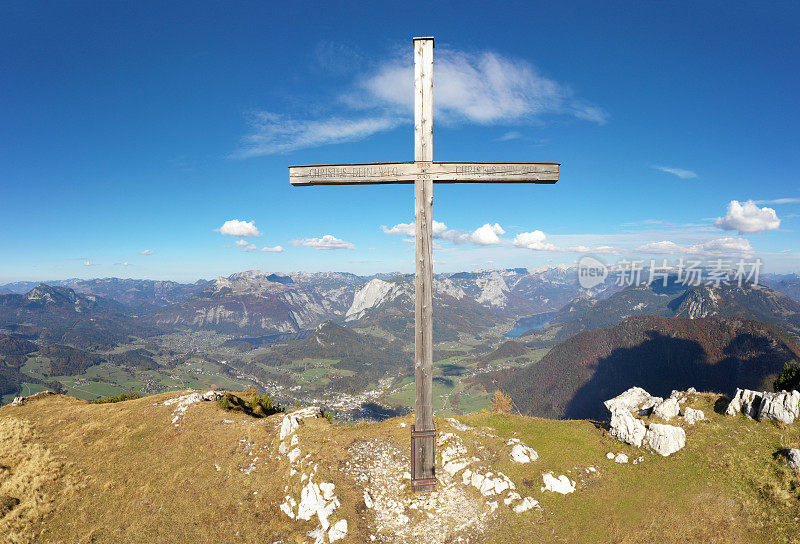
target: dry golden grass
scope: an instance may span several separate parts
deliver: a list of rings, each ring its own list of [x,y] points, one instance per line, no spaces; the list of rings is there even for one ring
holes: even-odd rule
[[[0,518],[0,543],[71,543],[142,542],[153,543],[301,543],[313,525],[290,520],[277,509],[285,496],[287,462],[269,457],[277,448],[276,427],[282,415],[258,419],[221,409],[214,401],[191,405],[176,427],[171,424],[174,407],[158,404],[180,393],[169,393],[113,404],[94,405],[66,396],[43,397],[20,407],[0,407],[0,465],[0,493],[21,500]],[[706,394],[693,404],[711,419],[687,428],[687,447],[667,459],[618,443],[588,421],[555,421],[504,414],[480,413],[461,418],[467,425],[494,427],[499,439],[474,438],[468,445],[516,482],[521,492],[539,500],[544,510],[517,515],[502,507],[483,535],[474,535],[473,542],[668,543],[698,542],[753,543],[800,542],[800,479],[773,455],[782,448],[798,446],[798,425],[782,426],[722,416],[713,412],[714,397]],[[357,440],[380,437],[404,451],[409,450],[408,417],[379,423],[338,426],[323,419],[309,420],[297,431],[303,451],[319,461],[319,480],[334,482],[341,504],[336,516],[348,519],[349,535],[345,542],[367,542],[374,532],[370,512],[364,510],[361,486],[339,469],[348,458],[347,448]],[[579,480],[578,491],[568,496],[540,492],[541,474],[550,470]],[[540,459],[525,466],[510,462],[504,441],[514,435],[538,451]],[[619,465],[605,459],[608,450],[646,458],[641,465]],[[598,466],[598,474],[585,475],[587,465]],[[242,472],[259,456],[254,472]],[[296,477],[289,492],[300,495]]]

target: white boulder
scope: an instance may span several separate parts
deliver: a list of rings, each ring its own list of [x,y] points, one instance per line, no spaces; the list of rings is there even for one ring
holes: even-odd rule
[[[671,397],[656,405],[653,411],[653,415],[668,421],[679,414],[680,408],[678,401],[676,397]]]
[[[684,419],[688,424],[693,425],[698,421],[706,420],[703,410],[696,410],[688,407],[684,409]]]
[[[615,462],[620,464],[624,464],[628,463],[628,459],[629,460],[627,455],[623,453],[620,453],[615,456],[614,460]]]
[[[576,487],[576,483],[568,478],[566,475],[562,475],[556,478],[551,471],[542,475],[544,484],[540,491],[550,491],[564,494],[568,494],[574,492]]]
[[[342,519],[333,524],[328,532],[328,538],[330,543],[343,539],[347,534],[348,528],[347,519]]]
[[[635,446],[640,447],[647,431],[644,423],[634,417],[627,409],[621,408],[615,408],[612,414],[610,425],[610,435],[618,440]]]
[[[680,450],[685,446],[686,438],[685,432],[682,428],[672,425],[652,423],[650,424],[645,437],[645,442],[652,450],[661,455],[666,457]]]
[[[613,414],[615,410],[622,410],[644,412],[640,415],[645,415],[651,408],[663,400],[659,397],[654,397],[640,387],[632,387],[616,397],[605,401],[604,405],[609,412]]]
[[[519,514],[529,510],[533,508],[538,508],[540,503],[531,497],[527,496],[523,500],[512,508],[514,512]]]
[[[538,453],[534,450],[523,443],[519,439],[513,438],[508,440],[507,445],[511,445],[512,447],[510,454],[511,459],[515,462],[520,463],[528,463],[538,459]]]

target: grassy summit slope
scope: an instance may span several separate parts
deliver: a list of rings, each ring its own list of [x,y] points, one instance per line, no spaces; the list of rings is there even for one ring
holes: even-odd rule
[[[130,542],[168,543],[199,542],[314,542],[307,534],[317,523],[290,519],[278,509],[287,494],[300,497],[301,474],[290,475],[289,461],[278,453],[278,430],[283,414],[258,419],[224,409],[214,402],[193,403],[183,412],[161,403],[180,394],[172,392],[114,404],[96,405],[65,396],[50,396],[0,410],[0,542],[62,542],[79,543]],[[404,531],[425,530],[414,542],[448,542],[462,536],[467,542],[625,542],[634,543],[707,542],[746,543],[799,542],[800,480],[776,454],[780,449],[799,446],[800,423],[782,426],[714,413],[715,395],[701,395],[690,404],[705,411],[709,421],[686,427],[687,447],[666,459],[618,442],[587,421],[562,421],[483,413],[459,418],[473,429],[453,427],[451,420],[437,420],[438,431],[455,433],[479,462],[509,476],[521,495],[534,497],[543,506],[518,515],[502,504],[492,513],[479,492],[442,472],[439,503],[457,490],[463,500],[452,508],[478,508],[482,512],[475,523],[459,529],[447,521],[459,512],[428,517],[412,507],[403,510],[410,519]],[[318,465],[314,480],[334,483],[340,505],[331,519],[347,519],[349,532],[342,542],[370,542],[370,534],[385,542],[406,542],[389,527],[378,531],[379,503],[372,510],[365,507],[363,482],[351,475],[388,450],[395,461],[377,464],[387,478],[397,481],[389,490],[402,505],[419,498],[403,487],[409,444],[410,417],[344,427],[321,418],[304,420],[297,431],[304,466]],[[569,496],[541,491],[543,472],[568,475],[578,486]],[[529,464],[512,463],[505,440],[516,436],[539,453],[539,459]],[[617,464],[607,459],[606,452],[625,452],[632,458],[645,457],[639,464]],[[361,445],[367,453],[361,458],[352,453]],[[443,526],[428,530],[438,518]]]

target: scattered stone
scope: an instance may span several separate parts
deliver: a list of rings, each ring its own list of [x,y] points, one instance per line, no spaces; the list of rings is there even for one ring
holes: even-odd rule
[[[679,414],[680,410],[679,403],[676,397],[672,396],[658,404],[653,410],[653,415],[668,421]],[[673,395],[677,392],[673,391]]]
[[[680,427],[663,424],[651,423],[646,434],[645,441],[653,451],[665,457],[682,449],[685,445],[686,438],[685,431]]]
[[[615,456],[614,460],[615,462],[620,464],[624,464],[628,463],[628,456],[623,453],[619,453]]]
[[[374,504],[374,500],[373,500],[372,496],[368,490],[364,490],[363,495],[366,508],[370,509],[373,508]]]
[[[334,542],[343,538],[347,535],[348,528],[347,519],[342,519],[333,524],[330,529],[328,535],[329,542]]]
[[[615,458],[615,454],[612,452],[608,452],[606,455],[607,459],[612,460]]]
[[[531,509],[540,507],[539,502],[532,498],[533,497],[526,496],[521,502],[513,507],[513,511],[518,514],[522,513]]]
[[[637,447],[641,447],[644,438],[647,430],[644,424],[639,420],[633,417],[631,413],[626,409],[621,409],[615,408],[612,414],[610,425],[610,435],[619,440]]]
[[[520,494],[515,491],[510,491],[507,495],[505,499],[503,501],[506,506],[508,506],[513,502],[522,498]]]
[[[703,411],[693,409],[688,407],[684,409],[684,419],[688,424],[693,425],[698,421],[706,420],[705,416]]]
[[[795,471],[800,471],[800,449],[792,448],[787,451],[788,466]]]
[[[225,395],[221,392],[213,390],[211,390],[201,395],[202,401],[215,401]]]
[[[550,491],[565,494],[571,493],[575,491],[576,483],[568,478],[566,475],[562,475],[556,478],[551,471],[542,475],[544,484],[540,491]]]
[[[510,438],[506,444],[512,446],[512,449],[510,454],[512,461],[519,463],[528,463],[538,459],[538,453],[534,450],[526,445],[516,438]]]
[[[446,421],[448,421],[453,428],[459,431],[464,432],[474,430],[474,427],[469,426],[464,424],[460,422],[454,418],[447,418]]]
[[[301,449],[300,451],[299,447],[294,447],[288,454],[288,458],[291,464],[295,463],[298,458],[299,458],[301,454]]]
[[[47,396],[56,395],[57,393],[47,390],[49,391],[44,391],[33,394],[34,395],[15,397],[10,405],[13,406],[18,406],[39,398]]]

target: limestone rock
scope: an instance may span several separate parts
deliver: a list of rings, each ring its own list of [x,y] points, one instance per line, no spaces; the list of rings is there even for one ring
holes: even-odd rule
[[[793,423],[800,415],[800,391],[796,391],[786,392],[785,391],[778,393],[762,392],[762,399],[758,411],[758,420],[776,420],[788,424]]]
[[[201,395],[202,400],[207,401],[215,401],[223,396],[223,393],[213,390],[211,390]]]
[[[626,409],[615,408],[612,414],[610,425],[610,435],[618,440],[635,446],[640,447],[647,431],[644,423],[637,419]]]
[[[764,420],[775,420],[790,424],[800,417],[800,392],[796,391],[788,392],[784,391],[777,393],[752,391],[745,389],[737,389],[736,394],[726,410],[726,415],[733,415],[740,412],[753,419]]]
[[[562,475],[557,478],[551,472],[543,474],[544,485],[541,489],[541,491],[550,491],[564,494],[568,494],[575,491],[576,483],[568,478],[566,475]]]
[[[526,496],[521,502],[513,507],[513,511],[518,514],[529,510],[533,508],[538,508],[540,503],[531,497]]]
[[[627,455],[623,453],[620,453],[615,456],[614,460],[615,462],[620,464],[624,464],[628,463],[628,459],[629,460]]]
[[[650,424],[646,434],[644,442],[654,451],[659,454],[666,457],[682,449],[685,445],[686,437],[685,432],[682,428],[672,425],[652,423]]]
[[[346,519],[342,519],[333,524],[330,529],[328,533],[328,538],[331,543],[344,538],[347,534],[348,527]]]
[[[800,449],[792,448],[787,451],[788,466],[795,471],[800,471]]]
[[[507,445],[511,445],[512,449],[510,453],[511,458],[514,462],[521,463],[528,463],[538,459],[538,453],[534,450],[523,443],[518,439],[512,438],[507,441]]]
[[[609,412],[613,414],[617,410],[622,410],[644,412],[640,415],[645,415],[654,406],[663,400],[659,397],[654,397],[640,387],[633,387],[614,398],[605,401],[604,405]]]
[[[688,424],[693,425],[698,421],[706,420],[705,416],[703,411],[693,409],[688,407],[684,409],[684,419]]]
[[[653,415],[668,421],[679,414],[680,410],[678,401],[676,397],[670,397],[657,405],[653,410]]]

